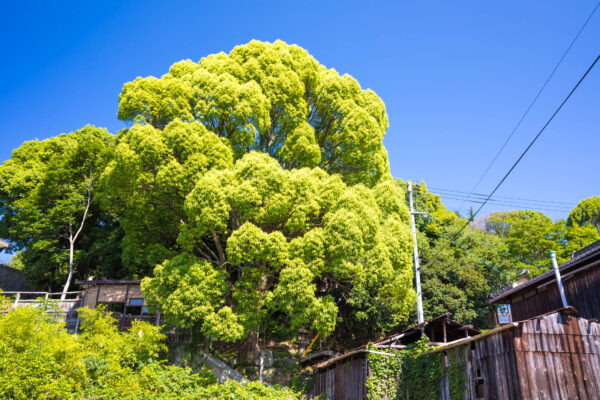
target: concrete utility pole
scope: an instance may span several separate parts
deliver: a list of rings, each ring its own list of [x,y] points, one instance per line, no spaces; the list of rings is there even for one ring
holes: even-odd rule
[[[414,248],[413,261],[414,259],[415,277],[417,297],[417,303],[418,323],[420,324],[424,322],[421,285],[420,276],[420,271],[418,250],[417,237],[416,227],[415,222],[415,214],[425,214],[423,213],[415,212],[413,206],[412,185],[411,181],[408,182],[409,205],[411,217],[411,228],[413,236]]]
[[[560,273],[556,259],[556,256],[554,251],[550,251],[550,255],[552,260],[553,266],[559,292],[561,296],[563,307],[568,307],[568,305],[563,287]]]

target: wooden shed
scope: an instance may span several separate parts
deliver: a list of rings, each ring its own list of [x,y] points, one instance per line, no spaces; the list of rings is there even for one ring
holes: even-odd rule
[[[147,308],[147,304],[140,286],[140,280],[82,280],[75,283],[83,288],[82,297],[82,306],[86,306],[93,309],[100,305],[104,305],[107,311],[112,313],[119,320],[119,330],[126,330],[130,327],[133,320],[145,320],[156,324],[160,324],[160,312],[155,315],[151,314]]]
[[[455,357],[464,363],[467,389],[464,395],[464,400],[483,399],[493,400],[582,399],[598,399],[600,395],[600,324],[578,316],[571,306],[553,312],[520,322],[514,322],[489,331],[477,336],[452,342],[433,351],[448,353],[453,352]],[[451,399],[448,385],[443,385],[441,400]]]
[[[560,265],[559,269],[568,305],[574,307],[582,318],[600,318],[600,240],[599,240],[575,252],[570,260]],[[525,320],[563,307],[560,294],[557,287],[555,273],[551,270],[528,281],[505,288],[491,295],[490,303],[498,305],[510,305],[511,312],[513,321]]]
[[[367,398],[366,380],[370,375],[367,354],[374,351],[369,350],[364,345],[356,349],[316,365],[315,370],[315,382],[311,394],[315,397],[325,392],[330,400],[362,400]],[[425,334],[430,340],[430,344],[444,344],[451,341],[468,338],[480,332],[469,325],[464,325],[452,320],[450,312],[409,328],[403,331],[373,342],[375,346],[383,352],[387,349],[403,349],[409,344],[415,343]]]

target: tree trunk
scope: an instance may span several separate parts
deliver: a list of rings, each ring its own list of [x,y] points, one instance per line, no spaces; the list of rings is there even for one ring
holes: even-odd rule
[[[259,332],[251,331],[248,337],[247,342],[246,350],[247,356],[248,361],[252,363],[257,360],[260,352],[259,339]]]
[[[61,301],[65,300],[72,278],[73,274],[74,248],[75,243],[81,232],[83,228],[89,211],[91,200],[92,174],[92,169],[90,169],[90,176],[88,181],[87,194],[87,202],[80,225],[76,233],[73,236],[73,227],[71,223],[69,225],[69,241],[70,245],[69,252],[69,272],[68,277],[61,296]]]
[[[68,277],[61,296],[61,301],[65,301],[66,295],[70,286],[73,274],[73,269],[74,247],[74,242],[73,237],[71,232],[69,239],[70,246],[69,251],[69,270]],[[70,225],[69,229],[72,233],[72,229]]]

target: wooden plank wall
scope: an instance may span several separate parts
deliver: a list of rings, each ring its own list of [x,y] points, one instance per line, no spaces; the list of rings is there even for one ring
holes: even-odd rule
[[[315,376],[315,383],[313,389],[313,396],[317,396],[322,393],[328,393],[328,399],[335,400],[362,400],[366,399],[366,389],[365,385],[367,377],[367,361],[364,353],[356,356],[341,360],[330,367],[318,370]]]
[[[513,330],[506,330],[449,350],[461,362],[465,364],[464,371],[466,375],[466,390],[464,394],[464,400],[485,399],[519,400],[522,398],[517,366],[517,362],[514,350]],[[440,400],[450,400],[452,394],[447,386],[447,382],[443,379]]]
[[[518,327],[500,332],[450,350],[458,353],[459,357],[464,357],[467,388],[463,399],[470,400],[481,398],[493,400],[582,399],[600,399],[600,324],[572,315],[567,311],[562,311],[523,322]],[[449,399],[449,392],[443,390],[441,400]],[[480,386],[479,394],[476,387],[479,382]]]
[[[575,308],[580,316],[588,319],[595,318],[600,319],[600,281],[600,268],[594,267],[587,270],[579,272],[570,277],[567,277],[563,282],[568,303]],[[511,308],[513,316],[513,321],[525,320],[557,309],[563,307],[557,287],[556,283],[551,283],[547,285],[536,289],[536,293],[532,296],[511,304]]]
[[[517,355],[523,399],[597,399],[600,395],[600,324],[562,312],[550,314],[539,318],[522,323],[515,337],[515,351]],[[546,394],[542,398],[541,393]]]

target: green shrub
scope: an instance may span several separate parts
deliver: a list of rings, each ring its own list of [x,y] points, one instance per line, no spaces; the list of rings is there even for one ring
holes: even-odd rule
[[[127,332],[118,332],[114,319],[100,310],[81,309],[81,334],[67,334],[63,323],[41,309],[30,307],[21,307],[4,314],[0,314],[0,398],[20,400],[42,399],[47,400],[113,400],[246,399],[298,399],[299,395],[290,389],[276,387],[272,388],[255,383],[244,385],[230,381],[223,385],[218,385],[212,372],[204,370],[194,374],[189,368],[167,365],[158,359],[160,353],[165,350],[164,337],[156,327],[144,322],[135,323]]]

